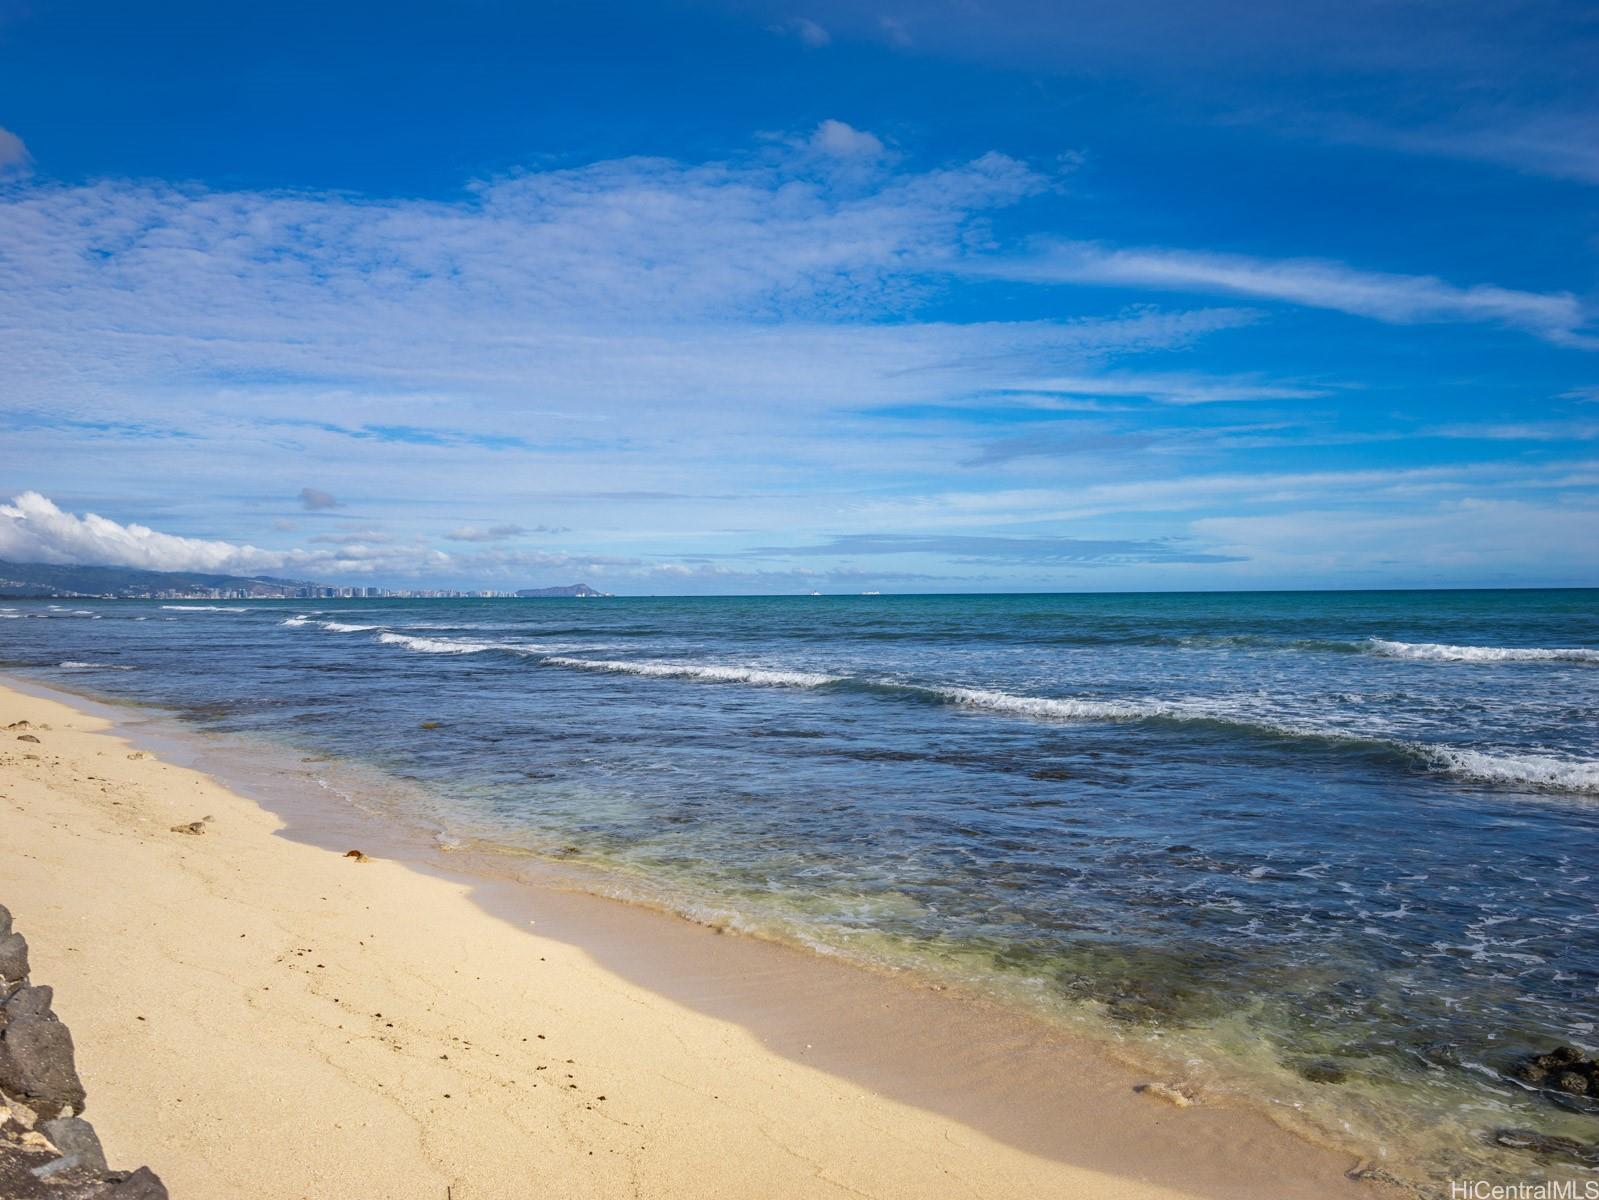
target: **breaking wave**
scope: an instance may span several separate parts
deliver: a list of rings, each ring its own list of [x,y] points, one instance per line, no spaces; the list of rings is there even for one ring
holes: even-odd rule
[[[470,654],[493,650],[521,651],[527,648],[508,643],[474,641],[463,639],[442,639],[412,636],[385,631],[379,633],[376,639],[379,643],[399,645],[416,652],[432,654]]]
[[[796,670],[778,670],[752,667],[651,661],[630,661],[585,659],[563,656],[548,656],[539,660],[549,665],[602,672],[629,674],[650,677],[686,679],[759,685],[813,688],[847,681],[848,677]]]
[[[1543,661],[1593,663],[1599,664],[1599,649],[1583,648],[1496,647],[1403,642],[1372,638],[1364,645],[1370,652],[1390,657],[1431,661],[1476,662]]]
[[[161,609],[170,611],[234,612],[245,612],[250,611],[248,607],[236,606],[192,605],[162,605]]]
[[[582,658],[552,653],[534,644],[416,636],[369,626],[343,625],[302,615],[283,622],[287,625],[317,625],[335,632],[378,632],[374,641],[425,654],[466,655],[503,650],[539,665],[572,670],[713,683],[851,691],[916,702],[964,708],[1042,721],[1175,723],[1203,726],[1223,733],[1341,745],[1399,757],[1416,765],[1475,782],[1575,793],[1599,793],[1599,761],[1528,753],[1498,753],[1398,738],[1336,725],[1280,720],[1208,698],[1178,700],[1036,696],[965,686],[950,686],[805,670],[695,662]]]

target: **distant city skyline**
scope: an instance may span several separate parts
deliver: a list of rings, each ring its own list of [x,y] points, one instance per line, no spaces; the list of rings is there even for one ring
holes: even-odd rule
[[[23,5],[0,1],[0,559],[321,578],[393,590],[506,589],[575,581],[629,594],[1599,585],[1599,30],[1579,3],[1180,5],[779,3],[775,0],[439,5]]]

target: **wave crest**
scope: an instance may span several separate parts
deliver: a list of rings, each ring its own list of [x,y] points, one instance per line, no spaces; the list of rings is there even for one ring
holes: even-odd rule
[[[548,648],[522,643],[433,638],[381,630],[373,640],[425,654],[466,655],[498,650],[523,656],[540,665],[584,671],[692,681],[810,689],[839,687],[923,702],[961,707],[1036,720],[1091,722],[1175,722],[1275,738],[1302,739],[1387,753],[1456,777],[1486,783],[1575,793],[1599,793],[1599,762],[1537,754],[1497,753],[1401,739],[1337,726],[1279,720],[1245,711],[1219,700],[1177,700],[1034,696],[966,686],[943,686],[804,670],[661,660],[624,660],[584,658],[548,653]],[[299,626],[315,624],[334,631],[365,632],[382,627],[342,625],[303,614],[282,623]],[[1380,643],[1411,648],[1411,643]]]
[[[813,688],[846,681],[847,677],[806,671],[770,669],[751,667],[647,661],[596,660],[559,656],[547,656],[540,661],[551,665],[587,670],[664,678],[693,679],[716,682],[735,682],[759,685]]]
[[[1504,647],[1417,643],[1372,638],[1365,644],[1371,652],[1390,657],[1430,661],[1479,662],[1543,661],[1599,663],[1599,649],[1573,648]]]
[[[1451,747],[1425,747],[1422,754],[1441,769],[1451,774],[1484,782],[1524,785],[1553,790],[1592,793],[1599,793],[1599,762],[1565,759],[1547,755],[1527,754],[1496,754]]]
[[[440,654],[470,654],[499,649],[516,651],[523,648],[507,643],[472,641],[461,639],[452,640],[412,636],[385,631],[378,634],[376,641],[385,644],[400,645],[419,653]]]

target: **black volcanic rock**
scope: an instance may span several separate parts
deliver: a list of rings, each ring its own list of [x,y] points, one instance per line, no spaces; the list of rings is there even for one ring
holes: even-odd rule
[[[13,983],[24,979],[28,974],[28,949],[26,940],[19,934],[13,932],[8,935],[0,937],[0,983]]]
[[[85,1093],[74,1066],[74,1047],[67,1027],[52,1016],[27,1015],[9,1021],[0,1031],[0,1092],[17,1098],[34,1110],[47,1116],[74,1115],[84,1109]]]
[[[15,1019],[30,1016],[52,1016],[53,989],[45,985],[24,985],[0,1003],[0,1027]]]
[[[52,1011],[53,993],[51,987],[31,984],[27,977],[26,942],[12,930],[12,914],[0,905],[0,949],[4,949],[6,969],[17,974],[0,981],[0,1197],[4,1200],[169,1200],[167,1190],[156,1175],[144,1166],[130,1173],[108,1169],[99,1139],[91,1124],[79,1116],[85,1105],[84,1090],[76,1070],[75,1053],[70,1033]]]

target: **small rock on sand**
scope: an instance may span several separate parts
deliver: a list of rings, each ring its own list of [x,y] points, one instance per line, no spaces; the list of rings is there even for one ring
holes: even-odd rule
[[[199,835],[205,832],[205,822],[202,820],[171,826],[171,832],[192,835]]]
[[[133,761],[140,761],[149,759],[151,756],[148,752],[142,751],[134,751],[127,754],[127,759]]]
[[[342,856],[348,859],[353,859],[357,862],[365,862],[369,861],[368,856],[363,852],[357,849],[351,849]]]
[[[39,744],[40,739],[34,735],[25,733],[18,736],[17,741]]]
[[[1160,1082],[1150,1082],[1138,1086],[1135,1090],[1140,1093],[1158,1098],[1180,1108],[1185,1108],[1197,1103],[1196,1098],[1180,1087]]]

